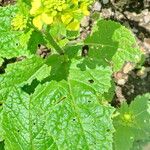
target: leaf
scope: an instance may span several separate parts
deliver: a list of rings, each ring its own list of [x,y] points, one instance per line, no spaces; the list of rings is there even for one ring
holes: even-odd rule
[[[3,64],[4,60],[0,57],[0,66]]]
[[[54,80],[58,81],[71,79],[81,83],[81,84],[83,83],[92,87],[97,93],[98,94],[103,94],[104,92],[108,92],[108,91],[111,86],[111,79],[112,71],[110,67],[108,66],[105,67],[101,66],[95,66],[95,64],[91,64],[91,66],[88,66],[88,62],[84,62],[84,59],[80,58],[75,59],[72,57],[76,57],[76,54],[79,47],[78,46],[70,48],[71,47],[67,47],[66,50],[67,54],[68,52],[68,57],[71,57],[69,58],[64,58],[64,56],[54,55],[48,58],[47,63],[47,64],[51,66],[51,76],[50,76],[48,81]],[[69,50],[72,52],[70,56]]]
[[[4,133],[5,145],[6,150],[21,149],[25,150],[32,149],[40,150],[47,149],[53,150],[54,149],[93,149],[97,150],[102,149],[112,149],[112,135],[114,131],[111,117],[114,110],[110,105],[101,103],[102,98],[101,94],[108,91],[111,86],[111,76],[112,72],[110,67],[96,66],[93,68],[86,67],[82,68],[80,65],[83,59],[74,59],[70,54],[68,59],[63,55],[52,55],[46,60],[46,64],[51,67],[50,77],[46,81],[42,81],[42,85],[38,85],[33,93],[29,95],[17,86],[12,87],[3,106],[3,121],[2,119]],[[22,84],[23,81],[28,82],[32,81],[39,74],[27,68],[22,65],[18,65],[22,68],[28,70],[28,76],[24,75],[22,79],[18,84]],[[37,64],[37,68],[40,68],[39,63],[36,59]],[[12,69],[8,67],[8,71],[12,73]],[[76,52],[78,48],[71,49]],[[29,64],[32,66],[31,59]],[[7,123],[11,121],[11,125]]]
[[[113,21],[99,20],[92,34],[85,39],[84,43],[89,46],[89,52],[88,57],[94,60],[97,60],[97,62],[95,61],[97,63],[103,65],[109,65],[113,66],[114,73],[120,70],[123,67],[124,63],[129,61],[130,62],[136,63],[140,60],[141,56],[141,53],[136,43],[136,41],[134,37],[130,31],[120,24]]]
[[[108,91],[111,86],[111,76],[112,72],[110,67],[96,66],[94,67],[96,68],[90,68],[85,64],[84,68],[81,68],[83,67],[79,65],[81,64],[83,59],[79,60],[76,60],[72,59],[72,62],[70,66],[69,75],[69,79],[76,81],[82,84],[83,83],[87,85],[92,87],[97,93],[102,94],[105,92],[109,92]]]
[[[2,147],[3,143],[2,141],[4,140],[3,134],[2,123],[2,111],[3,107],[2,109],[2,103],[0,103],[0,150],[1,150],[1,145]]]
[[[0,7],[0,31],[3,32],[10,31],[11,30],[11,26],[9,25],[11,25],[11,21],[12,19],[15,15],[17,11],[17,9],[16,5],[10,5],[12,6],[8,5],[7,7]]]
[[[9,31],[7,32],[2,32],[0,36],[0,42],[1,40],[0,46],[1,48],[0,57],[9,58],[23,56],[28,56],[29,54],[29,53],[26,48],[28,47],[24,47],[20,44],[20,40],[19,37],[20,37],[22,33],[17,31]]]
[[[1,81],[0,88],[0,100],[3,101],[5,100],[7,95],[13,86],[18,85],[22,85],[22,86],[26,84],[30,84],[35,78],[40,81],[48,75],[49,75],[50,70],[49,70],[48,66],[44,64],[45,61],[39,57],[31,57],[33,58],[26,59],[20,62],[17,62],[13,64],[9,64],[5,70],[5,74],[0,75],[0,83]]]
[[[112,149],[112,137],[113,129],[111,117],[113,110],[114,109],[107,105],[107,106],[100,104],[94,91],[91,87],[87,85],[74,80],[70,79],[71,80],[58,82],[52,81],[43,85],[39,85],[36,89],[35,93],[29,96],[28,94],[22,91],[18,88],[13,88],[4,104],[3,115],[3,128],[5,132],[5,150],[21,150],[28,150],[33,149],[40,150],[47,149],[51,150],[56,149],[60,150],[65,149],[93,149],[97,150],[102,149]]]
[[[114,134],[114,144],[115,150],[119,150],[122,149],[127,150],[131,149],[134,141],[137,140],[146,139],[149,137],[150,133],[150,100],[150,95],[149,93],[141,96],[137,96],[135,99],[129,106],[125,103],[121,106],[118,111],[121,114],[114,118],[114,124],[116,131]],[[122,140],[122,138],[123,136],[124,140]],[[123,144],[126,143],[125,145]]]
[[[0,38],[0,46],[1,48],[0,53],[0,57],[9,58],[21,56],[28,56],[29,54],[29,52],[27,50],[27,46],[21,45],[20,42],[20,36],[21,36],[23,32],[21,31],[12,31],[11,22],[12,18],[14,17],[17,10],[16,6],[14,5],[10,6],[4,7],[0,7],[0,33],[1,31]]]
[[[149,141],[150,137],[147,139],[143,140],[139,140],[135,141],[132,148],[130,149],[133,150],[144,150],[144,147],[146,149],[147,148],[148,150],[150,143],[150,139]]]
[[[4,141],[0,142],[0,150],[5,150],[4,147],[4,142],[2,142]]]

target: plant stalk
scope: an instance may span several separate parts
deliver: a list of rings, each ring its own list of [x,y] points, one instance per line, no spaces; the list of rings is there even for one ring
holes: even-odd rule
[[[61,55],[64,55],[64,51],[57,43],[53,38],[49,32],[48,29],[45,34],[45,37],[56,51]]]

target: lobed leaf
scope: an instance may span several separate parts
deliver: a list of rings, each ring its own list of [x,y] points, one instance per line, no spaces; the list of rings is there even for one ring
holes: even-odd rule
[[[103,65],[111,65],[113,68],[114,72],[116,72],[120,70],[123,66],[125,62],[131,62],[136,63],[140,60],[141,56],[141,52],[138,47],[136,43],[136,41],[134,37],[130,31],[120,24],[113,21],[99,20],[92,34],[86,38],[84,42],[86,44],[85,45],[89,46],[89,56],[88,54],[89,59],[97,60],[96,63]]]

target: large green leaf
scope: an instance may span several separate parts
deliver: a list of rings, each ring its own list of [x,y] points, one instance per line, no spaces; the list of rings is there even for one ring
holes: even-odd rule
[[[131,149],[134,141],[141,140],[149,138],[150,132],[150,94],[144,94],[146,95],[138,96],[135,99],[129,106],[125,103],[121,106],[118,111],[120,114],[116,117],[114,119],[114,124],[116,131],[114,134],[114,144],[115,150],[121,150],[119,149],[129,150]],[[123,141],[122,139],[123,137]],[[127,144],[124,144],[125,143]]]
[[[6,100],[3,107],[3,121],[2,119],[6,150],[21,150],[19,149],[28,150],[34,149],[39,150],[47,149],[51,150],[56,149],[62,150],[60,149],[93,149],[97,150],[102,149],[112,149],[112,136],[114,129],[113,129],[111,117],[114,109],[104,102],[103,104],[101,95],[105,92],[107,92],[111,86],[111,76],[112,72],[110,67],[96,66],[93,68],[89,68],[85,65],[84,69],[80,66],[82,59],[77,60],[73,59],[64,61],[64,56],[53,55],[45,62],[51,66],[51,71],[50,76],[47,80],[43,80],[43,84],[38,86],[33,94],[28,94],[18,87],[13,87]],[[25,78],[22,80],[30,80]],[[33,71],[32,74],[36,74]]]
[[[89,47],[89,51],[88,56],[89,60],[95,61],[95,63],[105,65],[110,65],[112,66],[114,71],[118,71],[123,67],[124,63],[129,61],[135,63],[136,63],[140,60],[141,54],[141,52],[138,47],[135,39],[131,32],[126,28],[120,24],[113,21],[99,20],[92,34],[90,36],[89,35],[85,41],[85,45],[88,45]]]
[[[113,110],[109,105],[104,105],[100,104],[99,100],[95,94],[94,89],[87,85],[71,79],[67,81],[53,82],[47,83],[43,85],[39,85],[36,90],[34,94],[30,95],[30,96],[26,93],[17,88],[13,88],[7,99],[4,104],[3,115],[3,125],[5,141],[5,149],[8,150],[34,150],[32,149],[41,150],[47,149],[51,150],[56,149],[60,150],[65,149],[73,149],[77,150],[82,149],[92,149],[97,150],[102,149],[112,149],[112,137],[113,129],[111,117]]]
[[[0,101],[1,101],[5,100],[7,95],[13,86],[18,85],[30,84],[35,78],[40,81],[48,75],[49,75],[50,70],[48,66],[45,64],[43,63],[46,61],[39,57],[31,57],[33,58],[29,58],[22,61],[11,64],[9,64],[5,70],[5,73],[0,75]]]

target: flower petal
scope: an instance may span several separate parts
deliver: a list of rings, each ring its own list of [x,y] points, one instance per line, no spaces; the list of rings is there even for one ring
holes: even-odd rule
[[[33,20],[33,25],[39,29],[40,31],[42,28],[43,24],[42,23],[41,16],[36,16]]]
[[[46,24],[51,24],[53,21],[53,17],[52,17],[45,13],[44,13],[40,16],[42,16],[42,21]]]

